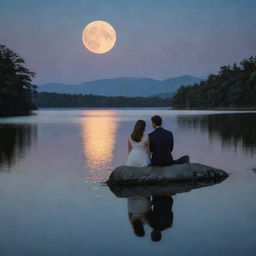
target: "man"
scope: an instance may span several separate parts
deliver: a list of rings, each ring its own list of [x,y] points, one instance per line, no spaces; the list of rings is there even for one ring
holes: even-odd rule
[[[171,196],[153,196],[151,200],[151,206],[150,211],[146,214],[148,223],[153,229],[151,233],[151,240],[154,241],[160,241],[162,236],[161,232],[166,229],[172,227],[173,219],[173,211],[172,213],[173,200]]]
[[[188,156],[184,156],[180,158],[177,160],[173,160],[172,153],[174,145],[173,136],[172,132],[162,128],[162,119],[160,116],[156,115],[151,118],[153,128],[156,129],[151,133],[149,135],[149,140],[151,156],[151,164],[154,166],[166,166],[174,164],[180,164],[189,163],[189,158]]]

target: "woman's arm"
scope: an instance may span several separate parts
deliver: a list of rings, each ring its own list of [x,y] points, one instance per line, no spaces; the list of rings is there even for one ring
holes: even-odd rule
[[[129,138],[128,140],[128,154],[131,152],[132,148]]]

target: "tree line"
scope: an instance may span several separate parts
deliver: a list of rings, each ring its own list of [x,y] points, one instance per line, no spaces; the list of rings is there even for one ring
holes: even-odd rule
[[[33,99],[36,93],[36,86],[31,83],[35,73],[28,70],[24,65],[24,59],[12,51],[4,45],[0,45],[0,116],[20,115],[24,115],[37,108],[35,104],[34,105]]]
[[[245,59],[240,62],[240,65],[234,64],[221,67],[218,74],[210,74],[207,79],[193,85],[183,86],[178,90],[172,101],[173,107],[176,108],[184,108],[188,109],[193,108],[197,108],[201,109],[208,108],[228,108],[251,107],[256,107],[256,57],[250,57],[249,59]]]
[[[51,93],[37,93],[36,86],[32,84],[32,80],[36,73],[30,71],[24,66],[25,62],[24,59],[4,45],[0,45],[0,116],[21,115],[27,114],[39,107],[129,107],[167,107],[193,109],[219,108],[256,107],[256,57],[252,57],[242,60],[239,65],[235,64],[221,67],[218,74],[210,74],[207,79],[193,85],[183,86],[178,90],[173,99],[169,98],[165,99],[158,97],[115,97],[77,94],[78,95]]]
[[[170,106],[170,99],[164,99],[157,97],[125,97],[121,96],[117,97],[92,95],[74,94],[76,95],[55,93],[42,92],[37,94],[35,101],[38,107],[45,108],[57,108],[55,107],[61,108],[94,107],[166,107]]]

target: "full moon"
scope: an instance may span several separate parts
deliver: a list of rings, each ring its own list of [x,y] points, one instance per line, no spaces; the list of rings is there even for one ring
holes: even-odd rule
[[[114,47],[116,40],[116,33],[113,27],[108,23],[104,21],[96,21],[89,23],[84,29],[82,35],[82,40],[85,47],[90,51],[97,54],[101,54],[105,53],[109,51]]]

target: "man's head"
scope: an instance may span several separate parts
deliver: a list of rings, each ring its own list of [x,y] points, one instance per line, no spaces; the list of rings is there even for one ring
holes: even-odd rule
[[[156,115],[151,118],[153,128],[156,128],[161,126],[162,124],[162,118],[160,116]]]
[[[151,240],[155,242],[156,242],[160,241],[162,237],[161,232],[162,231],[157,230],[153,230],[151,233]]]

